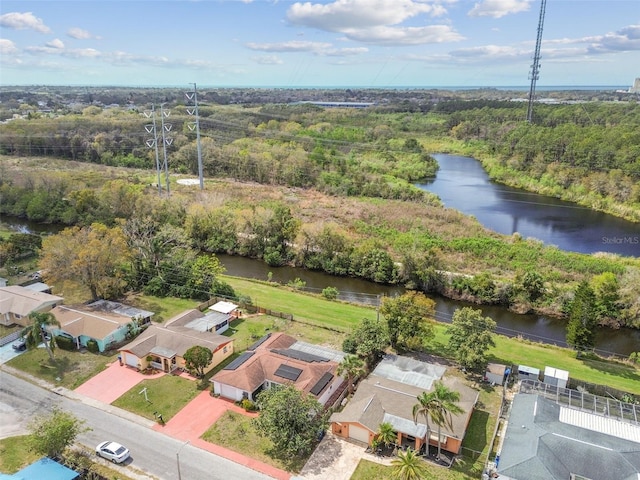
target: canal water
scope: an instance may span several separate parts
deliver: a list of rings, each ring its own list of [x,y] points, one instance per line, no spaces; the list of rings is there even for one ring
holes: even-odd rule
[[[594,211],[576,204],[502,185],[491,180],[479,161],[474,158],[436,153],[435,157],[440,167],[434,180],[416,185],[438,195],[446,206],[475,217],[484,226],[499,233],[510,235],[518,231],[524,238],[532,237],[565,250],[583,253],[606,252],[615,253],[625,256],[640,256],[640,223],[630,222],[608,214]]]

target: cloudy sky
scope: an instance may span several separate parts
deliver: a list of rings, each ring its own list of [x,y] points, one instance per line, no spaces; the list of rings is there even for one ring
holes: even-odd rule
[[[299,2],[278,0],[131,0],[21,1],[3,0],[0,6],[0,84],[177,86],[195,82],[203,86],[361,87],[382,88],[403,86],[424,87],[527,86],[540,10],[540,0],[316,0]],[[539,86],[576,85],[631,86],[635,77],[640,77],[640,0],[547,0]]]

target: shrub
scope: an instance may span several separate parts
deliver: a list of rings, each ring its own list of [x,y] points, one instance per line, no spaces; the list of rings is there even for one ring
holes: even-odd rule
[[[337,297],[339,293],[338,289],[330,286],[323,289],[322,292],[323,297],[329,300],[335,300]]]
[[[86,346],[89,351],[93,353],[99,353],[99,347],[97,341],[93,339],[91,339],[87,341],[87,345]]]
[[[60,349],[70,351],[74,350],[76,347],[74,340],[65,336],[56,336],[55,340],[56,344]]]

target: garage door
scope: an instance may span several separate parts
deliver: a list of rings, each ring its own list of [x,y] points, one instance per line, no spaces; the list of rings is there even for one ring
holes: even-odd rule
[[[125,356],[125,361],[126,365],[136,368],[138,367],[138,359],[135,355],[128,353],[123,353]]]
[[[353,425],[349,425],[349,438],[368,444],[369,442],[369,432],[367,429]]]
[[[225,384],[220,384],[221,391],[220,389],[221,396],[227,398],[235,400],[239,400],[243,397],[241,395],[236,388]]]

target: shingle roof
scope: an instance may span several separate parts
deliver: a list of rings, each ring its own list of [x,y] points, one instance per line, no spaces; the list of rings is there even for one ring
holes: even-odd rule
[[[640,476],[640,443],[635,442],[567,423],[561,416],[564,407],[540,395],[519,393],[514,397],[506,433],[500,454],[497,471],[502,476],[516,480],[566,480],[574,473],[590,479],[605,480],[637,480]],[[582,414],[594,416],[593,421],[597,420],[598,415],[581,412]]]
[[[36,291],[30,290],[20,286],[8,286],[6,287],[0,287],[0,314],[5,314],[10,313],[22,316],[28,316],[30,313],[63,301],[62,297]]]
[[[296,343],[295,338],[281,333],[274,333],[267,338],[263,338],[261,343],[256,347],[255,354],[249,358],[234,370],[221,370],[211,380],[249,392],[253,392],[267,380],[280,384],[291,383],[299,390],[309,393],[326,373],[336,374],[338,363],[330,359],[319,362],[309,362],[296,358],[279,354],[278,352],[286,349]],[[288,380],[275,373],[283,366],[298,369],[302,372],[295,380]]]
[[[86,306],[70,306],[63,305],[53,308],[51,312],[60,324],[60,329],[74,337],[85,335],[92,338],[101,340],[125,325],[131,323],[131,318],[110,312],[104,312],[86,311]]]
[[[197,345],[207,348],[212,351],[215,351],[224,345],[233,341],[231,338],[210,332],[199,332],[189,328],[180,326],[175,326],[165,327],[157,325],[151,325],[135,339],[119,350],[128,351],[141,358],[152,352],[152,349],[156,353],[164,352],[168,358],[174,355],[183,356],[186,351],[190,348]],[[164,350],[157,350],[160,348]]]
[[[351,400],[343,410],[331,416],[331,421],[342,422],[357,422],[375,432],[385,420],[385,415],[392,423],[397,431],[414,436],[416,432],[426,434],[426,426],[423,419],[418,419],[418,425],[414,422],[412,414],[413,407],[417,402],[417,397],[426,391],[431,391],[433,381],[439,378],[434,376],[444,374],[444,367],[394,355],[387,355],[367,378],[361,381]],[[463,414],[452,416],[452,431],[443,426],[442,434],[459,438],[463,438],[468,421],[478,397],[478,392],[453,377],[445,377],[440,378],[445,386],[460,393],[460,400],[457,404],[464,410]],[[415,379],[410,373],[415,369]],[[423,387],[428,384],[428,388]]]

